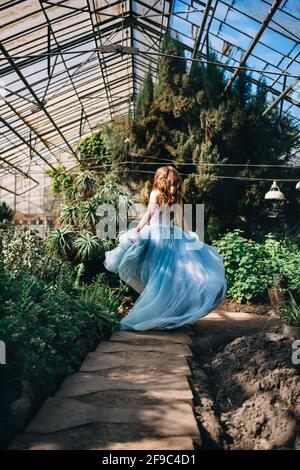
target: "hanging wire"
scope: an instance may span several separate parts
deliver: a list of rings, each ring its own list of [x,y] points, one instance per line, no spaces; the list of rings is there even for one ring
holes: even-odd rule
[[[276,164],[272,165],[268,164],[258,164],[236,163],[197,163],[175,162],[174,160],[162,158],[158,158],[153,156],[144,156],[130,153],[128,156],[133,157],[139,157],[155,159],[155,162],[150,162],[136,161],[133,163],[144,165],[152,165],[156,164],[159,165],[163,162],[170,163],[176,166],[207,166],[242,167],[249,168],[247,167],[260,168],[277,168],[296,169],[300,169],[300,165],[288,165],[280,164],[276,165]],[[130,164],[133,162],[126,160],[125,161],[112,163],[113,164],[106,164],[105,167],[110,166]],[[99,159],[99,157],[88,157],[87,162],[92,161]]]
[[[196,175],[198,177],[196,178],[205,179],[209,178],[237,180],[244,181],[267,181],[271,182],[275,180],[282,182],[295,182],[299,181],[299,178],[282,178],[278,177],[266,178],[255,177],[237,176],[230,176],[209,174],[204,176]],[[97,171],[105,170],[111,167],[115,167],[116,168],[121,165],[125,164],[129,165],[131,164],[130,160],[125,162],[121,162],[112,164],[102,165],[92,165],[87,168],[90,170],[99,170]],[[132,173],[150,174],[154,174],[157,172],[153,170],[145,170],[133,169],[130,167],[126,167],[125,171]],[[72,173],[76,174],[82,172],[79,168],[77,172],[75,167],[75,172],[73,168]],[[179,171],[178,173],[182,176],[188,176],[188,175]]]

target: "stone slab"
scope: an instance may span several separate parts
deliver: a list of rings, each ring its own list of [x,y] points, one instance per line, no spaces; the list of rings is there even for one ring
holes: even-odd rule
[[[154,342],[172,343],[176,343],[190,345],[192,344],[192,340],[190,336],[184,333],[166,332],[161,332],[157,331],[153,332],[138,332],[122,331],[118,331],[113,333],[110,340],[113,341],[123,342],[134,343]]]
[[[160,405],[156,406],[135,408],[113,407],[109,408],[105,407],[89,405],[70,398],[52,397],[47,399],[31,422],[27,427],[26,432],[43,434],[44,433],[51,433],[96,422],[120,424],[134,424],[147,431],[148,435],[161,436],[179,436],[194,437],[198,436],[198,429],[193,412],[192,407],[184,403],[172,402],[167,406]]]
[[[133,352],[137,351],[142,353],[150,351],[151,352],[161,352],[170,355],[186,357],[192,356],[191,350],[188,345],[184,344],[176,343],[160,343],[146,344],[142,343],[138,344],[132,344],[124,342],[120,342],[116,341],[102,341],[97,348],[95,352],[107,353],[124,352]]]
[[[175,357],[169,358],[169,356],[165,355],[148,352],[149,353],[140,353],[139,357],[130,353],[121,354],[123,353],[106,354],[97,352],[88,354],[80,369],[81,372],[88,372],[99,371],[107,369],[116,368],[144,368],[160,370],[169,373],[180,375],[189,375],[192,374],[185,358],[181,357]]]
[[[144,439],[132,441],[128,443],[124,443],[120,442],[112,444],[108,444],[110,446],[100,447],[99,450],[163,450],[194,450],[193,439],[185,436],[178,437],[172,437],[157,439],[146,438]]]
[[[92,372],[97,376],[102,378],[106,380],[123,380],[126,382],[130,381],[134,381],[147,378],[154,378],[158,380],[167,376],[174,375],[176,374],[171,374],[166,371],[160,370],[156,368],[152,368],[128,367],[125,366],[121,368],[113,368]],[[178,374],[184,378],[188,376],[185,374]]]
[[[98,423],[49,434],[43,434],[27,433],[20,435],[15,438],[10,446],[9,450],[113,450],[194,450],[193,438],[184,436],[158,437],[152,437],[139,433],[135,426],[103,424],[104,423]]]
[[[92,373],[76,373],[68,377],[61,386],[56,395],[59,397],[73,397],[95,393],[100,391],[117,390],[131,390],[143,392],[146,397],[168,401],[173,400],[191,400],[193,396],[188,382],[185,376],[177,376],[173,374],[160,376],[150,375],[146,372],[140,375],[131,376],[130,380],[125,377],[122,379],[106,379]]]

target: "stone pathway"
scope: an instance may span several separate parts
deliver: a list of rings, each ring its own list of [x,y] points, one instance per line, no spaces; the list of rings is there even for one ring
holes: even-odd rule
[[[191,327],[185,327],[175,332],[150,331],[141,333],[125,332],[115,332],[109,342],[101,342],[96,351],[88,354],[79,371],[66,379],[54,397],[48,398],[23,433],[15,438],[9,449],[59,449],[152,450],[192,450],[194,442],[200,443],[200,437],[192,407],[193,398],[188,379],[191,372],[187,360],[191,353],[190,347],[192,331]]]

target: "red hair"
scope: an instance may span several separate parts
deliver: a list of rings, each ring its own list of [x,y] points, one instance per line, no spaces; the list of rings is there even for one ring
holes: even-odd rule
[[[153,188],[155,190],[159,190],[160,194],[158,198],[159,205],[166,204],[170,206],[181,201],[181,178],[177,170],[171,166],[165,166],[159,168],[156,172],[154,177]]]

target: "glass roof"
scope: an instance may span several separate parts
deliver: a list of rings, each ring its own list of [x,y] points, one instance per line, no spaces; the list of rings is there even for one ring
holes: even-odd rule
[[[205,61],[207,44],[218,53],[218,60],[227,67],[228,87],[235,72],[242,66],[252,70],[251,79],[254,85],[264,77],[267,84],[270,104],[277,99],[283,112],[291,116],[299,123],[300,85],[300,4],[298,0],[273,1],[261,0],[145,0],[141,1],[127,0],[0,0],[0,148],[1,184],[4,188],[3,177],[16,172],[21,175],[30,174],[33,165],[50,166],[59,161],[61,154],[68,154],[71,160],[75,159],[74,146],[80,138],[92,132],[98,124],[128,114],[129,108],[133,111],[135,98],[149,64],[155,76],[162,38],[167,31],[172,35],[178,35],[186,48],[186,56]],[[37,183],[31,180],[32,188]]]

